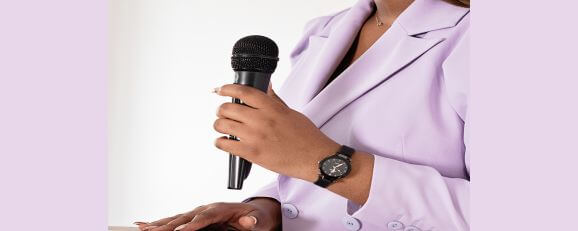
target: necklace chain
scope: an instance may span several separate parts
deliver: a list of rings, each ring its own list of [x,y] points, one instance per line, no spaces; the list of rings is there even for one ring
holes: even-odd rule
[[[375,13],[375,17],[377,26],[380,27],[384,25],[385,24],[381,21],[380,21],[377,13]]]

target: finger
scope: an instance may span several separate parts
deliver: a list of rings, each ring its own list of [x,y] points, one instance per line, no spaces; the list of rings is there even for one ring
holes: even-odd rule
[[[181,225],[186,224],[192,220],[195,215],[199,213],[208,208],[207,206],[199,206],[190,212],[181,215],[181,216],[177,217],[169,222],[156,228],[151,229],[150,231],[172,231]]]
[[[142,224],[138,225],[140,230],[146,230],[146,228],[148,228],[153,229],[149,227],[151,227],[155,228],[156,227],[161,226],[181,216],[183,214],[177,214],[177,215],[170,217],[164,218],[150,223]]]
[[[245,157],[250,153],[252,152],[252,149],[248,147],[245,143],[238,141],[229,139],[226,135],[215,140],[215,146],[219,149],[229,153],[232,153],[238,156]]]
[[[143,230],[144,226],[148,224],[148,222],[144,222],[138,221],[137,222],[133,222],[134,225],[138,226],[139,230]]]
[[[258,231],[265,230],[270,230],[273,228],[274,224],[270,224],[271,221],[269,221],[266,219],[259,219],[265,217],[259,210],[252,210],[238,219],[238,222],[242,229]]]
[[[241,139],[245,138],[249,136],[249,127],[246,125],[237,121],[236,121],[229,119],[220,118],[216,120],[215,121],[213,125],[213,126],[216,131],[222,134],[227,134],[235,136],[240,138]]]
[[[157,227],[158,226],[146,226],[149,224],[145,222],[141,222],[143,223],[134,224],[137,225],[139,230],[143,231],[144,230],[148,227],[150,229]]]
[[[239,218],[238,222],[243,229],[251,230],[255,230],[258,223],[258,219],[254,216],[244,216]]]
[[[217,111],[217,117],[231,119],[242,123],[246,123],[254,119],[257,115],[257,111],[253,108],[243,105],[232,103],[225,103],[220,106],[219,107]]]
[[[273,106],[272,99],[265,93],[255,88],[238,84],[227,84],[217,89],[216,93],[222,96],[229,96],[235,98],[241,99],[244,103],[254,108],[262,109],[263,108],[269,108]]]
[[[229,221],[235,214],[238,210],[234,209],[230,206],[220,206],[209,208],[201,212],[194,217],[192,221],[187,224],[181,231],[191,231],[200,229],[212,224],[216,224],[225,223]]]
[[[184,215],[164,225],[157,228],[150,230],[153,231],[172,231],[176,229],[178,227],[189,222],[193,219],[193,215]]]

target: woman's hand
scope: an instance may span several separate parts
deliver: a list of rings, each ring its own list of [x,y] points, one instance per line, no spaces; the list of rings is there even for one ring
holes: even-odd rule
[[[214,124],[214,129],[220,133],[232,135],[238,137],[240,141],[231,140],[226,136],[218,138],[215,143],[216,147],[224,151],[237,155],[272,171],[292,177],[310,181],[316,181],[318,173],[317,161],[339,150],[339,145],[324,134],[304,115],[288,107],[273,91],[270,86],[267,94],[251,87],[235,84],[228,84],[214,90],[218,95],[232,97],[240,99],[250,107],[232,103],[225,103],[220,106],[217,113],[218,118]]]
[[[221,224],[224,226],[231,226],[239,230],[246,231],[244,230],[267,231],[277,230],[281,223],[281,212],[279,203],[276,200],[268,198],[257,198],[245,203],[215,203],[199,207],[189,212],[162,219],[151,223],[141,222],[135,222],[139,227],[140,230],[155,231],[172,231],[174,230],[187,231],[199,230],[213,224]]]

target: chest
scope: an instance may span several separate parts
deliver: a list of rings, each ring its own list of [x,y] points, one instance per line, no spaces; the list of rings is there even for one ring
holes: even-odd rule
[[[426,165],[434,168],[445,176],[462,178],[466,176],[464,161],[463,122],[449,103],[440,70],[439,65],[435,63],[423,62],[417,62],[404,69],[355,100],[342,109],[320,127],[323,132],[338,142],[351,145],[356,148],[370,153],[414,164]],[[357,76],[363,82],[363,76]]]
[[[307,51],[296,65],[291,75],[279,92],[288,105],[306,115],[327,135],[337,142],[349,145],[359,150],[410,163],[433,167],[445,176],[463,178],[467,176],[464,161],[463,122],[449,102],[448,93],[443,81],[442,61],[450,46],[439,39],[423,39],[407,37],[401,27],[394,25],[381,38],[343,72],[340,76],[324,88],[318,84],[328,82],[322,77],[334,70],[328,61],[335,57],[339,43],[317,37],[312,37]]]
[[[371,22],[372,15],[365,22],[356,36],[346,54],[330,77],[325,85],[326,86],[330,83],[336,78],[354,62],[360,58],[385,32],[390,26],[388,25],[382,24],[379,26]]]

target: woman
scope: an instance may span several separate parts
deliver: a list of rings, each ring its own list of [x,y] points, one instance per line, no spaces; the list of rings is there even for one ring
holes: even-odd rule
[[[469,159],[466,147],[468,122],[467,116],[469,40],[469,1],[452,2],[440,0],[361,0],[351,8],[337,14],[313,19],[306,27],[305,34],[291,55],[294,68],[277,97],[271,88],[267,94],[244,86],[229,84],[216,89],[218,95],[243,99],[251,108],[225,102],[219,109],[215,127],[218,132],[241,137],[239,142],[222,137],[216,140],[216,146],[224,151],[234,153],[279,174],[278,180],[270,184],[243,203],[217,203],[198,207],[192,211],[150,223],[138,223],[141,230],[196,230],[211,224],[224,223],[242,230],[275,230],[282,226],[283,230],[403,230],[408,231],[431,230],[469,230]]]

